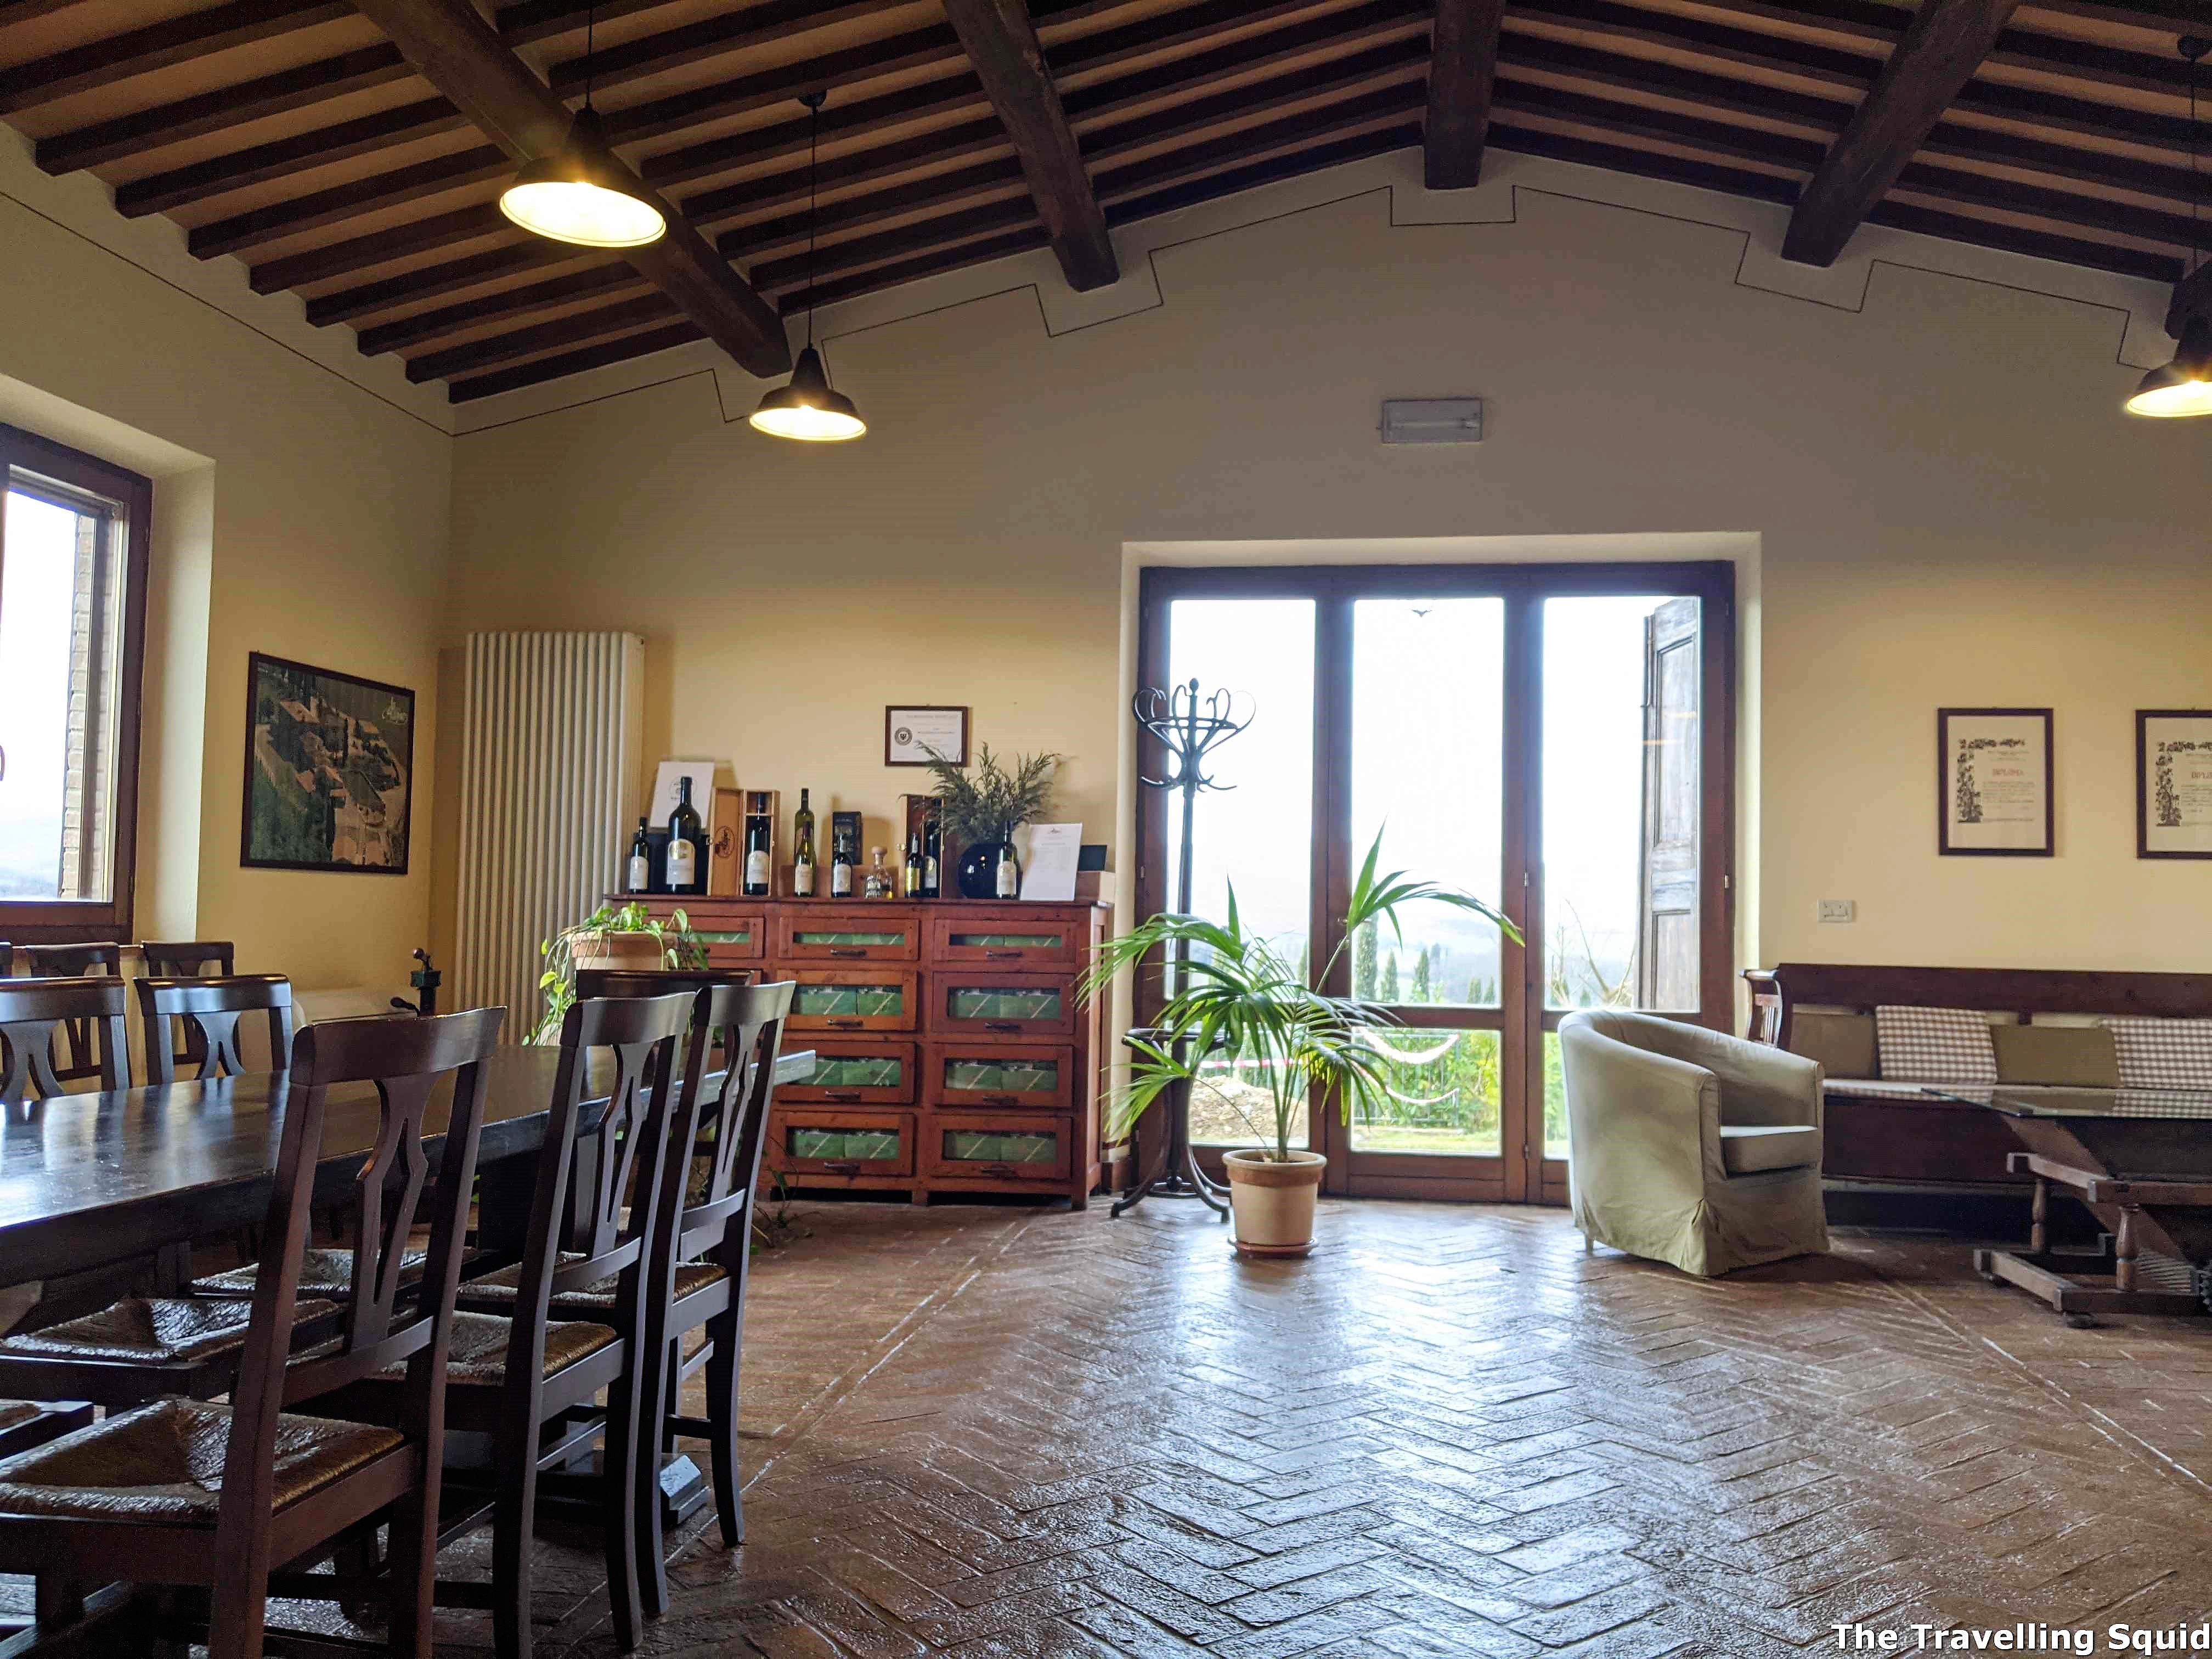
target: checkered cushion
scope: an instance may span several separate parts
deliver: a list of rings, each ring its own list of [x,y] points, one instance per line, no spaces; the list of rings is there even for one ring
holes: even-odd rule
[[[1954,1083],[1996,1083],[1998,1076],[1993,1041],[1986,1016],[1974,1010],[1883,1006],[1875,1009],[1880,1066],[1883,1079]]]
[[[2212,1089],[2212,1019],[2112,1018],[2103,1022],[2114,1041],[2120,1086],[2124,1089]]]

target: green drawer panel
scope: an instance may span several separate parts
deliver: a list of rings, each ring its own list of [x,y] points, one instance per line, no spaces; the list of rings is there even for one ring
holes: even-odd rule
[[[1058,1161],[1058,1136],[1047,1133],[994,1132],[949,1130],[943,1133],[943,1156],[947,1162],[969,1162],[1054,1167]]]
[[[794,931],[791,936],[794,945],[830,947],[899,946],[906,942],[907,935],[901,932],[828,931]]]
[[[787,1155],[794,1160],[880,1162],[897,1162],[900,1151],[899,1133],[894,1129],[849,1129],[793,1127],[787,1131],[786,1143]]]
[[[1060,948],[1064,942],[1061,935],[988,933],[950,933],[947,941],[954,948],[1049,950]]]
[[[1062,1017],[1063,998],[1058,988],[1001,988],[977,986],[955,986],[946,1004],[951,1018],[959,1020],[1058,1020]]]
[[[793,1012],[812,1017],[896,1017],[905,1013],[902,987],[896,983],[878,985],[822,984],[800,981],[793,991]]]
[[[815,1072],[808,1086],[827,1089],[896,1088],[903,1082],[903,1061],[897,1056],[858,1055],[817,1056]]]
[[[951,1090],[1000,1093],[1051,1093],[1058,1089],[1059,1066],[1056,1060],[1023,1057],[1006,1060],[951,1059],[945,1063],[945,1087]]]

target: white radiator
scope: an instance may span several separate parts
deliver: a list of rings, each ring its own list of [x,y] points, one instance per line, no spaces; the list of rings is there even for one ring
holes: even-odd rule
[[[459,848],[457,958],[448,1008],[505,1005],[505,1041],[523,1042],[538,1017],[539,942],[587,915],[605,893],[617,890],[642,783],[643,640],[622,632],[471,634],[467,641]]]

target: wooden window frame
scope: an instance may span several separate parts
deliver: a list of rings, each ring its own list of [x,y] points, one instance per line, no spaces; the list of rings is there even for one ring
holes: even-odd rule
[[[110,894],[106,900],[0,899],[0,939],[16,943],[64,943],[133,939],[143,681],[154,489],[151,480],[107,461],[13,426],[0,424],[0,473],[11,483],[17,469],[123,505],[125,519],[121,660],[115,684],[117,703]],[[0,527],[0,566],[4,564],[4,527]]]
[[[1349,600],[1388,596],[1497,596],[1507,607],[1503,781],[1509,803],[1517,793],[1523,809],[1502,824],[1502,907],[1532,941],[1543,939],[1542,605],[1547,599],[1647,593],[1699,597],[1703,721],[1700,760],[1699,1011],[1674,1016],[1729,1031],[1734,1015],[1737,620],[1734,563],[1713,561],[1207,567],[1147,566],[1139,573],[1138,684],[1167,684],[1170,606],[1182,598],[1310,599],[1316,604],[1311,936],[1315,960],[1328,958],[1351,890],[1350,782],[1332,767],[1350,754],[1352,680]],[[1522,1143],[1504,1145],[1494,1175],[1479,1182],[1452,1170],[1472,1160],[1395,1154],[1392,1176],[1354,1176],[1312,1105],[1315,1143],[1332,1154],[1325,1190],[1364,1196],[1429,1197],[1558,1203],[1567,1198],[1565,1161],[1543,1156],[1542,1042],[1569,1011],[1546,1009],[1540,952],[1508,945],[1500,967],[1520,981],[1520,994],[1493,1010],[1442,1003],[1408,1016],[1409,1026],[1500,1030],[1510,1073],[1521,1077]],[[1171,791],[1138,787],[1136,916],[1150,916],[1166,908]],[[1135,776],[1163,776],[1166,758],[1157,739],[1140,732],[1133,757]],[[1156,976],[1140,979],[1133,1018],[1143,1025],[1158,1013]],[[1200,1164],[1218,1179],[1220,1148],[1199,1148]],[[1333,992],[1349,991],[1349,964],[1340,962]]]

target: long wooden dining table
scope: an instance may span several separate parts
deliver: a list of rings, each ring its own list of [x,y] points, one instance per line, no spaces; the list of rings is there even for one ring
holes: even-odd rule
[[[284,1073],[56,1097],[0,1110],[0,1287],[147,1255],[179,1243],[259,1223],[265,1218],[282,1130]],[[560,1050],[551,1047],[502,1048],[488,1061],[479,1156],[484,1226],[495,1233],[521,1222],[515,1200],[526,1212],[533,1155],[543,1142]],[[374,1145],[380,1109],[373,1085],[334,1087],[328,1097],[316,1200],[335,1203],[346,1197]],[[814,1073],[814,1054],[798,1050],[779,1057],[776,1084],[803,1081]],[[612,1073],[602,1055],[586,1098],[603,1109]],[[450,1100],[450,1081],[430,1107],[429,1127],[442,1126]]]

